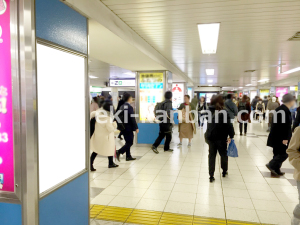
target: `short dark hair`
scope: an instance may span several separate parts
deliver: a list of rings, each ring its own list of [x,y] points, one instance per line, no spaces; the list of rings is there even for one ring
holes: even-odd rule
[[[131,96],[129,93],[125,92],[124,91],[123,98],[123,99],[126,103],[128,101]]]
[[[228,94],[227,97],[227,99],[232,99],[232,94]]]
[[[268,96],[264,96],[264,99],[267,99]]]
[[[105,101],[105,103],[103,105],[103,109],[108,112],[112,111],[111,110],[112,103],[109,101]]]
[[[190,96],[188,95],[184,95],[184,97],[188,97],[186,98],[190,99]]]
[[[172,97],[172,92],[170,91],[166,91],[164,96],[166,100],[167,98],[169,101]]]

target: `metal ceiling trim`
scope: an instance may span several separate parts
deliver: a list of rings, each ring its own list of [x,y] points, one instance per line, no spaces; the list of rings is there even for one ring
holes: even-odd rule
[[[88,18],[96,21],[108,29],[116,35],[125,41],[133,46],[156,62],[158,63],[174,74],[181,76],[191,86],[195,85],[194,84],[193,80],[189,77],[154,48],[140,36],[122,20],[100,1],[98,0],[88,0],[84,1],[80,0],[61,0],[66,4],[72,8]]]

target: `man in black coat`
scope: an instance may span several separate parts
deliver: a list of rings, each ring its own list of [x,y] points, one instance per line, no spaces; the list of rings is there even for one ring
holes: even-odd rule
[[[281,176],[285,174],[280,170],[283,162],[288,158],[286,151],[290,140],[292,136],[292,129],[291,131],[292,121],[290,109],[296,102],[291,94],[285,94],[282,99],[283,104],[276,109],[273,117],[273,121],[267,143],[267,145],[273,148],[273,158],[266,166],[274,175]]]
[[[126,102],[121,106],[120,110],[124,112],[120,113],[123,115],[124,121],[121,121],[125,124],[125,128],[122,132],[123,135],[126,143],[125,144],[122,148],[116,151],[117,160],[120,161],[120,154],[122,154],[126,153],[126,161],[129,161],[137,159],[131,156],[131,152],[130,149],[133,144],[134,140],[134,132],[135,130],[138,135],[139,130],[136,121],[135,116],[133,108],[130,104],[132,101],[132,97],[129,93],[124,93],[123,98],[123,100]],[[127,118],[124,117],[127,116]]]
[[[116,111],[117,112],[120,110],[121,106],[125,104],[125,102],[121,96],[119,96],[119,100],[118,105]],[[118,136],[119,139],[122,140],[124,139],[122,137],[123,133],[121,130]],[[128,94],[126,92],[123,94]]]
[[[157,148],[165,137],[164,151],[172,151],[174,150],[170,149],[170,144],[172,137],[172,121],[170,120],[171,116],[172,106],[172,100],[171,102],[172,97],[172,93],[171,91],[167,91],[165,94],[165,101],[162,102],[162,109],[160,110],[164,110],[166,114],[165,116],[167,116],[167,120],[159,124],[160,128],[159,135],[152,147],[153,152],[157,154],[159,153],[157,149]]]

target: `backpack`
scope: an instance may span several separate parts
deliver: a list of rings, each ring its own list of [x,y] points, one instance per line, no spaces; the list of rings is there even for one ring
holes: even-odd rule
[[[159,110],[164,110],[164,105],[165,101],[161,102],[158,102],[155,107],[154,110],[154,114],[156,118],[159,116],[159,120],[162,121],[163,119],[164,112],[163,114],[163,112],[159,112]]]
[[[238,109],[238,111],[246,110],[246,102],[239,102]]]

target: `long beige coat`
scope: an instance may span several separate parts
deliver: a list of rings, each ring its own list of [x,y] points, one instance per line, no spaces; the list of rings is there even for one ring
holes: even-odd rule
[[[287,154],[289,155],[289,160],[293,167],[295,168],[294,173],[294,179],[298,181],[300,181],[300,151],[299,153],[300,145],[300,129],[298,126],[295,130],[290,142],[289,146],[287,150]]]
[[[111,156],[115,155],[115,141],[114,132],[117,127],[117,126],[116,122],[112,122],[112,120],[110,117],[103,114],[98,110],[91,113],[91,118],[93,118],[97,115],[94,134],[93,135],[90,140],[90,147],[91,151],[103,156]]]

